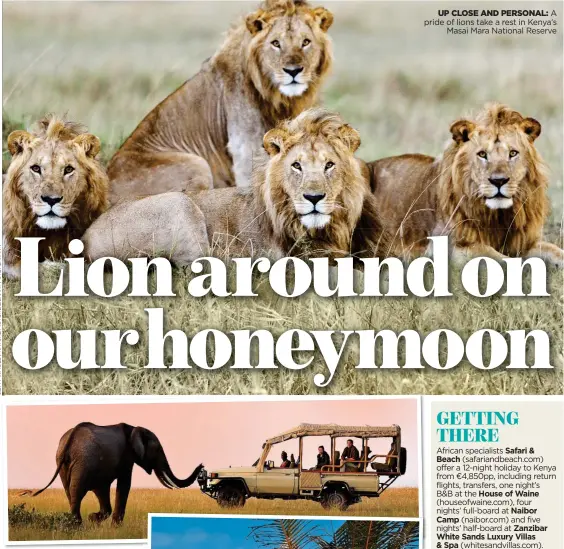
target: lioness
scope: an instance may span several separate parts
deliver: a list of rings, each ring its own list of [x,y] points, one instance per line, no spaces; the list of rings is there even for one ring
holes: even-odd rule
[[[150,112],[113,157],[107,169],[111,183],[110,202],[169,191],[198,190],[230,186],[249,186],[253,153],[261,145],[264,134],[280,120],[292,118],[315,103],[318,89],[331,64],[332,58],[330,39],[326,33],[333,21],[332,13],[323,8],[311,8],[304,0],[268,0],[261,9],[249,15],[230,31],[219,51],[205,63],[199,73],[185,83]]]
[[[3,274],[9,277],[18,277],[20,260],[18,237],[46,237],[40,244],[40,261],[47,259],[60,259],[64,254],[71,239],[81,237],[85,229],[107,208],[108,180],[105,172],[96,159],[100,146],[99,138],[86,132],[81,125],[64,121],[51,115],[38,122],[35,132],[15,131],[8,136],[7,145],[13,158],[7,172],[3,190]]]
[[[449,235],[457,253],[501,258],[505,256],[540,256],[558,265],[563,265],[564,253],[558,246],[542,241],[542,232],[549,210],[547,195],[547,170],[533,143],[542,131],[540,123],[500,104],[487,104],[474,120],[461,119],[451,126],[452,141],[438,158],[413,154],[382,159],[369,164],[374,194],[377,199],[384,226],[394,247],[402,249],[408,255],[422,254],[427,244],[427,237],[433,235]]]
[[[354,153],[360,145],[360,138],[356,130],[345,124],[339,116],[319,108],[304,111],[295,119],[281,123],[265,134],[263,155],[255,160],[251,188],[230,188],[188,193],[171,192],[119,204],[98,219],[85,234],[86,253],[92,260],[105,256],[125,258],[141,254],[152,256],[158,251],[178,263],[186,263],[209,252],[220,257],[268,256],[275,259],[284,256],[314,257],[375,256],[385,247],[380,241],[381,231],[373,197]],[[156,250],[155,242],[162,243],[171,237],[167,247]],[[185,212],[183,224],[177,213],[180,209]],[[169,216],[174,216],[173,222],[165,222]]]

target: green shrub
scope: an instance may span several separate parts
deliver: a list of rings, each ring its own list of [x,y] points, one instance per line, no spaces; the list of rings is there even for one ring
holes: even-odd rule
[[[27,509],[25,503],[14,505],[8,508],[8,519],[10,527],[19,526],[33,526],[36,528],[47,529],[51,531],[70,531],[76,529],[79,525],[74,516],[69,513],[58,512],[54,513],[39,513],[35,508]]]

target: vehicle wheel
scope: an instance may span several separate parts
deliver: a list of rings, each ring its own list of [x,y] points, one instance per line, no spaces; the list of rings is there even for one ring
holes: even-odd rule
[[[323,494],[321,498],[321,505],[326,509],[335,509],[343,511],[349,507],[350,501],[348,495],[344,491],[335,489],[330,489]]]
[[[401,447],[400,452],[400,466],[399,471],[401,475],[404,475],[406,471],[407,459],[407,450],[403,447]]]
[[[245,504],[245,494],[241,487],[233,484],[226,484],[219,487],[217,497],[217,502],[221,507],[228,508],[243,507]]]

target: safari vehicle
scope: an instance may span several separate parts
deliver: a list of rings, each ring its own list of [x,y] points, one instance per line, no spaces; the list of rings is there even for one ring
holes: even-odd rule
[[[319,502],[325,508],[347,509],[349,505],[360,502],[362,497],[378,497],[406,471],[407,451],[401,445],[401,428],[396,425],[382,427],[364,426],[344,426],[333,424],[302,424],[265,441],[260,458],[251,467],[232,467],[210,471],[202,470],[197,480],[203,493],[213,498],[223,507],[242,507],[249,497],[268,499],[307,499]],[[330,437],[330,465],[325,465],[318,470],[302,468],[305,437]],[[298,458],[291,462],[290,468],[277,467],[269,457],[274,446],[292,439],[298,439],[299,447]],[[344,463],[341,459],[341,453],[337,448],[338,439],[354,439],[361,459]],[[370,440],[387,438],[391,440],[390,449],[387,454],[370,454]]]

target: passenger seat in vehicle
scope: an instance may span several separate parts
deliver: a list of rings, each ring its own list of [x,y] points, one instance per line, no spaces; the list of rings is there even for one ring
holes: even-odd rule
[[[340,466],[340,451],[336,450],[334,452],[334,456],[333,465],[338,466]]]

